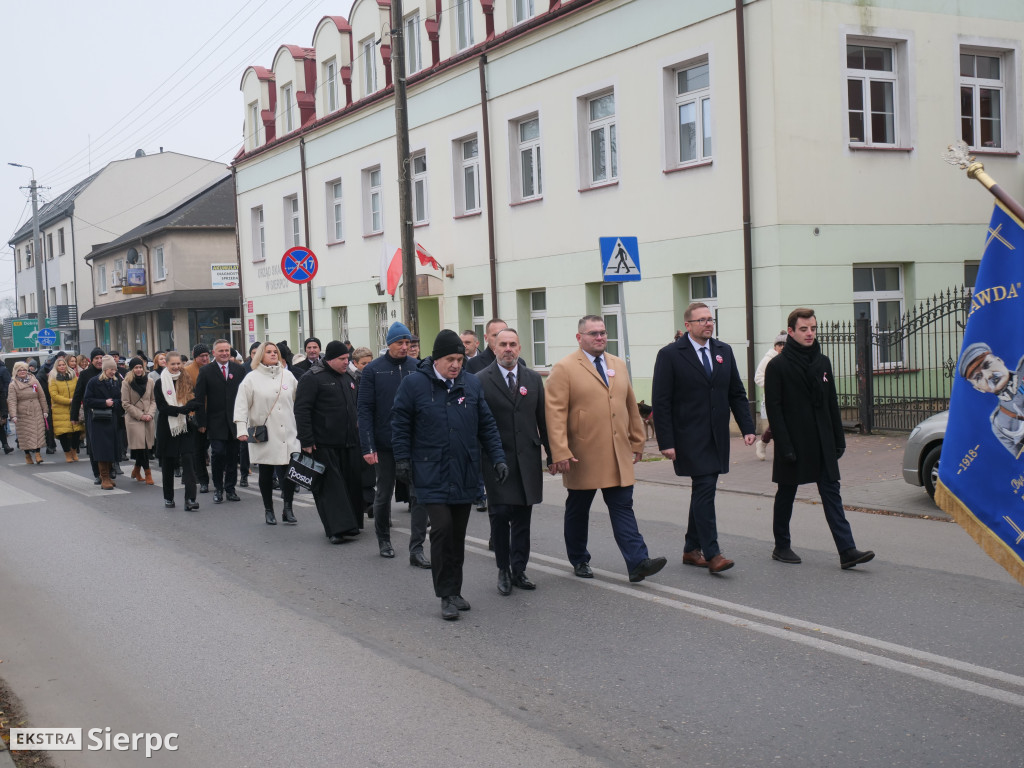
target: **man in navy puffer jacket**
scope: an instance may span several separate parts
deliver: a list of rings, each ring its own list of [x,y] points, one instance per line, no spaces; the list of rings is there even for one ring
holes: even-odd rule
[[[432,571],[435,593],[442,601],[442,617],[447,620],[459,619],[459,611],[469,610],[469,603],[461,596],[465,538],[472,503],[477,494],[481,445],[495,470],[499,485],[508,478],[508,468],[496,424],[484,397],[482,386],[476,377],[462,370],[465,348],[455,331],[441,330],[434,343],[432,356],[422,361],[414,374],[404,379],[399,387],[392,411],[392,444],[397,478],[412,482],[419,501],[426,506],[431,525],[430,539]]]

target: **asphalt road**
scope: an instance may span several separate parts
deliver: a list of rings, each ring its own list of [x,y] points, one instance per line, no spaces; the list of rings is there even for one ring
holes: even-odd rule
[[[90,483],[87,464],[28,467],[6,458],[0,466],[0,670],[39,726],[179,734],[177,751],[155,753],[91,751],[53,753],[61,766],[301,766],[908,766],[1019,765],[1024,703],[1024,592],[954,524],[851,512],[858,546],[879,552],[873,563],[843,572],[818,506],[799,504],[792,525],[800,567],[770,561],[770,500],[723,492],[719,497],[720,541],[738,566],[720,577],[679,564],[689,489],[638,484],[637,515],[653,555],[669,556],[669,567],[643,584],[629,585],[601,503],[596,501],[591,524],[593,581],[573,577],[561,542],[560,481],[547,482],[548,504],[535,508],[531,575],[539,589],[502,598],[495,589],[496,570],[486,549],[487,515],[472,513],[464,595],[474,606],[459,622],[442,622],[427,572],[408,566],[405,505],[396,505],[395,560],[380,559],[372,531],[341,547],[327,544],[308,493],[297,497],[298,526],[266,526],[254,487],[237,503],[214,506],[206,494],[197,513],[162,508],[161,492],[121,477],[116,492],[102,492]]]

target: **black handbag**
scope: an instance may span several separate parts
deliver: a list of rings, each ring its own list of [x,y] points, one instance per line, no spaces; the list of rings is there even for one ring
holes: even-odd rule
[[[103,409],[93,409],[92,414],[92,421],[111,421],[113,418],[113,408],[105,408]]]
[[[252,426],[247,428],[248,437],[250,442],[257,443],[264,443],[268,441],[268,430],[266,425],[261,425],[257,426]]]
[[[290,462],[285,476],[298,485],[315,493],[319,488],[326,468],[324,464],[312,458],[312,456],[303,452],[292,452],[290,456]]]

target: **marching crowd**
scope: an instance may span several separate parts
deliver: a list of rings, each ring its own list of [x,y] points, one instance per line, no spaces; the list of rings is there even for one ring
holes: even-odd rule
[[[174,508],[176,479],[182,480],[185,511],[199,510],[199,495],[213,490],[212,503],[237,502],[255,467],[266,525],[276,525],[275,492],[281,493],[280,521],[295,525],[293,498],[299,487],[311,491],[328,542],[338,545],[358,535],[371,517],[381,557],[396,557],[390,536],[392,499],[410,503],[409,564],[430,570],[443,619],[454,620],[471,607],[462,595],[466,532],[472,506],[488,511],[500,595],[537,588],[527,574],[532,507],[543,500],[543,473],[561,474],[565,488],[564,535],[567,555],[576,577],[593,578],[587,545],[591,504],[600,489],[631,583],[659,573],[668,560],[650,554],[633,511],[634,464],[642,459],[645,432],[624,360],[607,352],[608,337],[603,318],[589,314],[578,321],[577,350],[552,366],[545,380],[522,359],[518,333],[499,318],[486,323],[483,346],[473,331],[441,330],[426,358],[419,360],[419,342],[401,322],[391,324],[380,356],[342,341],[305,340],[302,354],[293,356],[285,343],[254,343],[243,361],[227,340],[193,347],[190,360],[178,351],[158,352],[150,362],[141,351],[124,365],[117,353],[95,348],[89,358],[58,353],[40,369],[35,361],[15,363],[11,373],[0,363],[3,449],[10,454],[6,422],[13,424],[27,464],[41,464],[59,441],[67,462],[77,462],[84,443],[97,485],[113,490],[125,459],[134,462],[130,478],[154,486],[151,461],[160,462],[164,507]],[[712,310],[698,301],[685,310],[685,330],[658,353],[653,378],[653,417],[659,450],[692,485],[682,562],[718,575],[736,565],[720,551],[714,506],[718,475],[729,471],[729,414],[762,460],[769,440],[774,439],[774,560],[793,565],[802,562],[791,546],[789,525],[798,484],[816,482],[843,569],[870,561],[875,553],[857,549],[841,503],[838,461],[846,447],[831,366],[817,345],[814,310],[796,308],[756,373],[766,392],[761,412],[771,426],[758,441],[731,347],[715,339]]]

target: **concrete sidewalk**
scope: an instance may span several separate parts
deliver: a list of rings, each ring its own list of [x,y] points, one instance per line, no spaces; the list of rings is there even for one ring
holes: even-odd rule
[[[933,503],[924,489],[907,484],[902,477],[902,463],[907,434],[866,436],[847,434],[847,449],[840,461],[841,483],[844,506],[848,508],[950,521],[950,517]],[[756,458],[754,446],[746,447],[740,436],[731,439],[730,472],[720,476],[718,490],[774,498],[776,487],[771,480],[774,443],[769,444],[767,460],[762,462]],[[654,440],[645,444],[644,461],[635,467],[637,481],[690,487],[690,478],[675,476],[671,462],[662,458]],[[815,485],[801,485],[796,499],[820,503]]]

